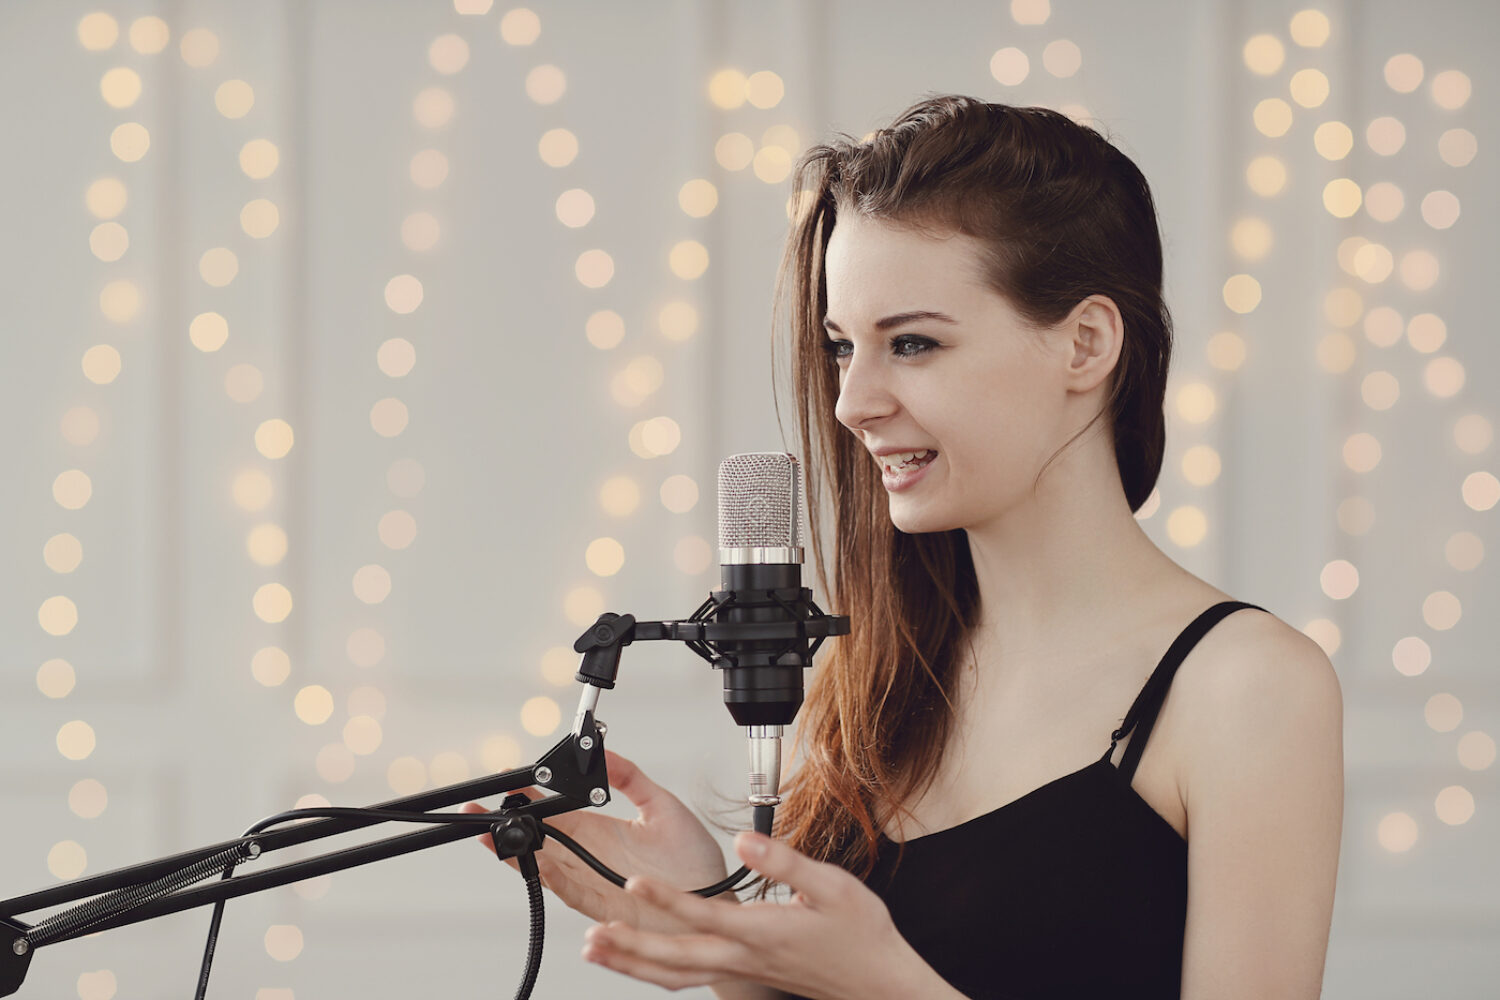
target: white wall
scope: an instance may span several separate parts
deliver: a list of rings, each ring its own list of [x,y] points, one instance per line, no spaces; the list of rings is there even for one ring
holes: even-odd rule
[[[312,793],[347,806],[391,798],[390,763],[433,759],[457,753],[472,776],[538,756],[560,733],[528,734],[521,704],[551,697],[570,718],[576,693],[543,677],[542,656],[582,631],[564,608],[574,588],[593,587],[601,609],[683,618],[716,583],[716,566],[684,573],[673,551],[714,540],[713,470],[727,453],[780,448],[769,385],[770,300],[790,185],[716,163],[718,137],[790,124],[803,147],[836,130],[860,136],[929,91],[952,91],[1018,104],[1081,105],[1142,168],[1159,201],[1176,338],[1167,465],[1144,525],[1190,571],[1310,632],[1329,649],[1346,693],[1347,814],[1326,997],[1481,997],[1500,974],[1494,767],[1496,576],[1462,555],[1496,534],[1483,496],[1495,449],[1454,433],[1494,423],[1496,353],[1482,291],[1492,266],[1495,7],[1476,2],[1322,4],[1333,31],[1321,48],[1291,41],[1292,3],[1055,2],[1044,25],[1017,25],[1006,4],[973,2],[576,3],[535,5],[542,34],[528,47],[501,40],[502,5],[470,17],[437,0],[100,3],[13,1],[0,5],[0,427],[4,427],[0,599],[0,898],[51,885],[81,847],[88,875],[225,838]],[[211,995],[420,995],[513,990],[525,952],[522,884],[467,844],[337,875],[312,898],[286,888],[229,905]],[[636,646],[602,707],[613,744],[696,805],[743,792],[743,751],[708,668],[685,650]],[[208,916],[200,910],[39,951],[23,996],[102,996],[109,969],[121,996],[181,995],[193,980]],[[585,921],[554,903],[538,996],[651,997],[659,992],[576,960]],[[1426,352],[1329,319],[1326,296],[1352,287],[1372,309],[1441,316],[1447,341]],[[1374,284],[1340,269],[1339,242],[1354,235],[1438,258],[1441,277],[1421,292],[1392,276]],[[116,261],[92,253],[86,191],[102,177],[123,182],[129,250]],[[1323,186],[1338,177],[1399,186],[1406,208],[1392,221],[1329,214]],[[713,106],[706,85],[724,67],[779,74],[786,96],[772,108]],[[344,724],[383,697],[380,744],[338,782]],[[627,444],[632,424],[663,415],[678,423],[682,443],[666,457],[639,458]],[[635,406],[612,398],[611,379],[642,356],[661,364],[662,385]],[[1230,229],[1247,214],[1269,223],[1274,248],[1262,261],[1237,256]],[[1283,40],[1287,60],[1269,76],[1248,70],[1241,49],[1262,32]],[[597,494],[612,475],[639,484],[640,508],[624,518],[603,512]],[[1241,272],[1258,278],[1264,299],[1248,316],[1227,309],[1220,288]],[[1456,110],[1438,106],[1429,84],[1445,69],[1467,73],[1475,94]],[[268,567],[250,559],[245,540],[262,523],[285,531],[287,553]],[[1278,95],[1294,109],[1291,131],[1273,139],[1253,125],[1256,103]],[[1365,126],[1385,114],[1405,123],[1406,146],[1390,157],[1371,151]],[[591,192],[598,212],[578,229],[560,224],[553,202],[573,187]],[[1305,109],[1289,96],[1291,74],[1310,67],[1331,81],[1326,103]],[[605,535],[623,544],[624,568],[604,579],[584,565],[586,546]],[[166,21],[172,40],[160,55],[132,49],[128,29],[147,14]],[[701,320],[684,342],[663,336],[656,317],[669,301],[692,304]],[[468,64],[451,76],[433,68],[427,47],[449,33],[468,41]],[[150,152],[128,163],[111,152],[111,130],[128,121],[150,130]],[[139,74],[140,98],[119,108],[101,98],[101,77],[117,66]],[[278,624],[257,617],[251,595],[268,582],[287,587],[294,610]],[[1426,76],[1413,93],[1395,92],[1382,70],[1398,52],[1418,56]],[[701,241],[711,261],[699,279],[674,276],[668,254],[682,240]],[[1262,198],[1243,179],[1260,155],[1285,163],[1285,190]],[[677,192],[695,177],[716,185],[719,206],[703,219],[683,213]],[[606,308],[624,319],[624,341],[603,351],[584,336],[589,315]],[[228,318],[228,341],[208,352],[189,341],[192,318],[210,310]],[[115,18],[121,37],[100,51],[80,43],[79,19],[98,10]],[[256,428],[274,418],[291,424],[296,444],[279,460],[257,452]],[[376,349],[396,336],[414,344],[416,365],[402,378],[381,373]],[[268,238],[246,235],[240,209],[261,197],[277,204],[281,224]],[[235,478],[256,469],[270,478],[274,498],[258,512],[236,503]],[[1333,161],[1314,150],[1314,130],[1331,120],[1353,129],[1353,151]],[[540,64],[561,69],[567,90],[554,104],[528,98],[526,76]],[[1434,190],[1455,193],[1463,212],[1448,230],[1424,223],[1420,204]],[[670,475],[692,476],[702,495],[686,513],[667,511],[657,492]],[[1473,163],[1450,167],[1438,154],[1439,136],[1457,127],[1479,138]],[[251,658],[271,645],[289,654],[291,676],[275,687],[256,681]],[[614,259],[609,284],[587,289],[573,274],[578,255],[598,248]],[[141,299],[133,318],[108,319],[99,294],[114,281],[130,281]],[[279,168],[256,181],[236,161],[253,138],[277,145]],[[403,219],[430,211],[443,234],[425,253],[402,245]],[[424,128],[412,102],[431,86],[452,95],[452,121]],[[392,509],[415,518],[416,541],[401,550],[383,545],[376,524]],[[406,315],[388,308],[383,289],[398,274],[421,280],[422,305]],[[312,684],[331,693],[333,714],[318,726],[299,720],[293,698]],[[408,164],[429,148],[447,157],[448,177],[432,190],[414,185]],[[250,84],[255,105],[239,119],[215,109],[216,88],[234,78]],[[1004,86],[989,70],[992,55],[1014,45],[1030,57],[1026,80]],[[1196,486],[1181,471],[1189,448],[1207,445],[1223,462],[1216,480]],[[120,374],[104,385],[85,377],[84,352],[104,343],[119,351]],[[235,253],[239,272],[221,288],[199,276],[200,257],[215,247]],[[577,135],[577,160],[548,167],[537,141],[555,127]],[[1063,38],[1082,50],[1081,70],[1063,79],[1044,68],[1045,47]],[[220,50],[208,66],[190,66],[178,45],[191,28],[212,31]],[[404,402],[410,422],[391,438],[373,430],[370,409],[386,397]],[[92,494],[77,510],[54,499],[53,480],[72,469],[88,475]],[[378,664],[355,666],[345,648],[358,629],[375,629],[387,646]],[[1429,646],[1432,664],[1412,677],[1393,666],[1393,648],[1413,636]],[[301,929],[301,955],[277,962],[262,942],[272,924]],[[77,625],[59,636],[41,628],[44,602],[61,595],[77,608]],[[1342,456],[1354,434],[1379,439],[1380,464],[1355,473]],[[389,572],[390,595],[366,604],[351,581],[371,564]],[[63,574],[43,559],[50,538],[75,537],[83,560]],[[1352,596],[1330,597],[1321,579],[1336,559],[1361,572]],[[1227,330],[1243,338],[1243,365],[1215,367],[1209,340]],[[231,400],[225,376],[250,364],[264,380],[255,400]],[[59,731],[82,720],[96,744],[81,760],[60,753]],[[1400,400],[1379,411],[1364,401],[1375,371],[1395,376]],[[1212,390],[1212,416],[1192,422],[1176,403],[1191,385]],[[419,463],[424,485],[392,492],[395,462]],[[1206,518],[1201,541],[1168,529],[1190,507]],[[1451,823],[1451,786],[1473,795],[1473,818]],[[1428,389],[1457,363],[1466,375],[1456,395]],[[1351,531],[1351,497],[1374,508],[1373,527]],[[68,661],[77,682],[65,695],[55,680],[54,658]],[[1461,621],[1441,622],[1439,591],[1458,598]],[[108,793],[102,814],[87,807],[84,778]]]

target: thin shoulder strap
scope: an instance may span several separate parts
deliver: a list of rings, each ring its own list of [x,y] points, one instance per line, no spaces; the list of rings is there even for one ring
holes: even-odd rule
[[[1226,601],[1212,606],[1202,613],[1179,634],[1169,648],[1128,711],[1121,726],[1111,734],[1111,743],[1105,759],[1112,755],[1119,740],[1123,739],[1139,725],[1139,730],[1128,745],[1119,769],[1122,780],[1129,785],[1133,776],[1177,668],[1202,637],[1226,616],[1245,607],[1265,611],[1257,605],[1236,601]]]

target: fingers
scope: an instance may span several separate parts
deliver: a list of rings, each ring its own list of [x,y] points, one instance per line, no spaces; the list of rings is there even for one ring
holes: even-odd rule
[[[667,968],[618,950],[590,943],[583,948],[582,955],[586,960],[634,978],[649,982],[673,991],[715,983],[730,977],[719,973],[695,970],[689,971]]]
[[[742,907],[726,906],[721,902],[677,889],[657,879],[633,875],[626,882],[625,891],[632,896],[668,914],[692,929],[712,934],[738,938],[747,928],[747,920]]]
[[[790,886],[812,906],[835,904],[848,898],[852,889],[863,885],[853,875],[838,866],[815,861],[785,843],[757,833],[745,831],[736,835],[734,842],[736,852],[748,868]]]
[[[638,930],[619,920],[593,926],[586,931],[583,958],[593,962],[671,988],[708,984],[735,974],[745,963],[749,953],[743,946],[715,935],[667,935]]]
[[[676,799],[671,794],[654,782],[633,762],[619,754],[606,749],[605,758],[612,787],[624,795],[644,813],[664,799]]]

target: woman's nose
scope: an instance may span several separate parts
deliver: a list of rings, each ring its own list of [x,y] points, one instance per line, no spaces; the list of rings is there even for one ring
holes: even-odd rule
[[[860,359],[857,355],[851,358],[841,373],[839,393],[835,408],[835,416],[848,430],[858,430],[897,411],[897,403],[875,360]]]

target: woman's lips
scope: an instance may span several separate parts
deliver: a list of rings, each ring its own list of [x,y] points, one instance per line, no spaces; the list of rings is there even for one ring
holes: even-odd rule
[[[912,488],[921,480],[940,457],[939,453],[933,452],[931,456],[918,465],[894,469],[885,466],[882,459],[882,479],[884,487],[890,492],[901,492]]]

